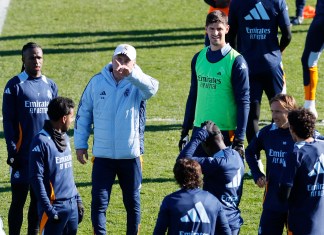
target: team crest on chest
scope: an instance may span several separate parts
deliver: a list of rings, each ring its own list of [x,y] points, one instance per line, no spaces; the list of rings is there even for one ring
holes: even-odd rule
[[[18,171],[16,171],[14,175],[14,178],[18,179],[19,177],[20,179],[20,172]]]
[[[50,90],[47,90],[47,96],[51,101],[53,97],[52,98],[52,94]]]
[[[127,97],[128,96],[130,92],[129,88],[127,88],[124,93],[124,96]]]

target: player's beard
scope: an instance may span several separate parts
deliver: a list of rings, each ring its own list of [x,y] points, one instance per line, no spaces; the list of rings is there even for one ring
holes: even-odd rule
[[[224,45],[225,47],[226,42],[222,40],[221,39],[220,37],[219,39],[215,40],[211,40],[210,42],[212,50],[218,50],[222,48]]]

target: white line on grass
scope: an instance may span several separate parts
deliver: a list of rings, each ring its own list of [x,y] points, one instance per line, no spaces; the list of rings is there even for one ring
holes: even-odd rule
[[[0,0],[0,36],[2,31],[2,30],[5,20],[7,12],[10,2],[10,0]]]
[[[149,119],[149,118],[145,120],[148,122],[167,122],[176,123],[180,123],[183,121],[181,120],[170,118],[153,118]],[[1,117],[0,115],[0,121],[4,120],[3,119],[2,115]],[[73,120],[74,122],[74,119]]]
[[[182,121],[182,120],[170,118],[153,118],[149,119],[149,118],[145,121],[150,122],[163,122],[180,123],[181,125]],[[259,123],[260,126],[264,126],[270,124],[271,122],[269,121],[261,120]],[[324,120],[318,120],[316,123],[317,126],[324,126]],[[0,120],[2,123],[3,118],[4,117],[0,116]]]

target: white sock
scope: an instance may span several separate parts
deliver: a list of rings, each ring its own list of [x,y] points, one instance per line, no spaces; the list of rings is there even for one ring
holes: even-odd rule
[[[314,114],[317,119],[318,115],[318,114],[315,107],[315,100],[305,100],[304,107],[304,108],[308,109]]]

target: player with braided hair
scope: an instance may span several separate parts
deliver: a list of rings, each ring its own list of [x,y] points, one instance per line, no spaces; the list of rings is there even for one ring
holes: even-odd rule
[[[28,170],[29,154],[29,149],[33,136],[37,134],[42,128],[45,120],[48,119],[47,110],[48,103],[57,96],[58,89],[53,80],[49,79],[42,74],[43,56],[43,52],[41,46],[34,42],[30,42],[22,47],[22,60],[23,64],[21,73],[15,76],[8,81],[4,89],[2,109],[4,136],[6,141],[8,154],[7,162],[11,167],[11,183],[12,201],[10,206],[8,218],[9,230],[9,235],[15,235],[20,234],[20,230],[23,222],[23,209],[29,190],[29,174]],[[28,214],[28,234],[38,234],[38,221],[36,199],[32,190],[30,190],[30,204]]]

